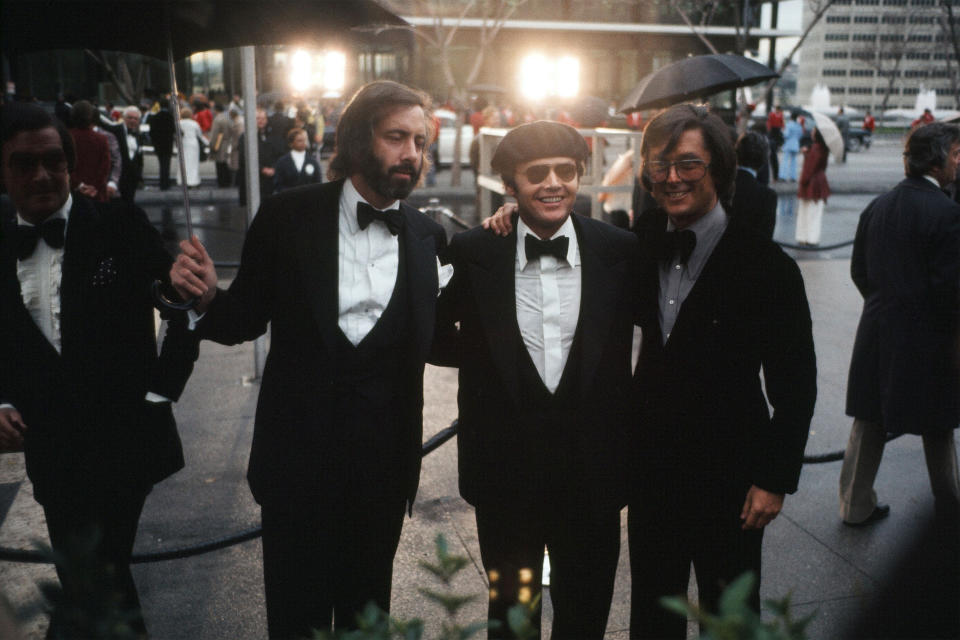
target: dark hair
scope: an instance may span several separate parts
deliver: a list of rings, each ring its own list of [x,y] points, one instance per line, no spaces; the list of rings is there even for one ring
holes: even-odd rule
[[[960,140],[960,128],[955,124],[935,122],[916,127],[909,135],[906,141],[904,153],[906,174],[911,177],[919,178],[928,173],[933,169],[943,167],[948,157],[952,145]]]
[[[24,131],[35,131],[51,127],[57,131],[67,161],[68,171],[72,172],[75,167],[76,156],[74,143],[71,135],[62,123],[37,104],[22,102],[9,102],[0,107],[0,122],[2,122],[2,146]]]
[[[813,142],[818,144],[827,149],[826,143],[819,128],[814,128],[813,132],[812,137]]]
[[[85,129],[95,122],[95,110],[92,104],[88,101],[84,100],[80,100],[73,104],[70,114],[70,124],[71,128],[81,129]]]
[[[648,160],[648,156],[652,147],[664,145],[663,153],[668,153],[675,147],[684,132],[698,129],[702,134],[706,148],[710,155],[710,170],[720,202],[728,205],[732,197],[736,173],[736,158],[732,140],[727,127],[716,115],[710,113],[707,107],[689,104],[681,104],[670,107],[658,114],[648,123],[642,139],[640,153],[644,163]],[[653,190],[645,171],[641,171],[641,183],[648,192]]]
[[[305,130],[299,127],[293,127],[287,132],[286,137],[286,142],[288,146],[292,144],[297,136],[305,132]]]
[[[748,131],[741,135],[736,143],[735,148],[738,165],[740,166],[758,170],[767,164],[769,156],[769,147],[766,136],[755,131]]]
[[[372,154],[372,141],[374,129],[380,121],[395,109],[403,107],[422,107],[425,114],[425,127],[429,140],[432,127],[430,114],[431,98],[424,92],[393,81],[382,80],[369,83],[360,88],[350,99],[342,111],[336,130],[336,151],[329,164],[328,179],[333,180],[345,178],[359,170]],[[429,154],[423,153],[423,174],[428,167]]]
[[[223,104],[218,102],[214,104],[214,110],[218,112],[224,112],[225,108]]]
[[[491,160],[491,169],[500,175],[504,184],[516,190],[515,172],[518,165],[535,159],[554,157],[570,157],[576,162],[578,177],[583,175],[589,150],[585,141],[578,131],[571,126],[557,122],[542,120],[521,125],[508,132],[498,145]]]

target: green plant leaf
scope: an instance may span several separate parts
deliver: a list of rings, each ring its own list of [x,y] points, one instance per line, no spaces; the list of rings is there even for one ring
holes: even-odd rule
[[[756,578],[753,572],[748,571],[739,576],[725,588],[720,597],[719,602],[719,613],[723,614],[740,612],[749,607],[748,603],[751,593],[756,582]]]

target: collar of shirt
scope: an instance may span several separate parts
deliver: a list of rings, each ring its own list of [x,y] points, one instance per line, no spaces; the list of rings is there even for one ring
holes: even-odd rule
[[[291,157],[298,172],[302,170],[305,162],[306,151],[291,150],[290,153]]]
[[[757,177],[757,172],[755,169],[748,167],[743,166],[739,166],[738,169],[744,171],[748,173],[755,178]]]
[[[931,182],[938,190],[941,190],[942,188],[939,182],[932,176],[928,174],[924,174],[923,177],[924,178]]]
[[[69,194],[63,206],[58,210],[52,214],[47,219],[51,220],[59,218],[62,218],[67,221],[67,226],[69,223],[69,213],[72,207],[72,194]],[[25,220],[18,212],[17,216],[18,220],[18,225],[33,226],[33,224]]]
[[[554,234],[548,239],[552,239],[564,236],[568,237],[568,245],[566,261],[571,267],[575,267],[578,253],[578,247],[576,234],[571,214]],[[524,222],[522,218],[518,218],[517,225],[517,258],[519,270],[524,271],[528,263],[525,251],[525,238],[528,233],[539,238]]]
[[[718,200],[714,208],[687,228],[695,233],[697,241],[695,247],[686,264],[687,275],[691,280],[696,280],[720,238],[726,229],[728,220],[726,213]],[[667,231],[671,231],[676,228],[668,217]]]
[[[344,183],[340,198],[340,219],[341,225],[347,225],[344,228],[349,230],[351,234],[355,234],[361,231],[359,225],[356,213],[357,203],[362,202],[369,204],[360,194],[352,183],[352,179],[347,178]],[[395,209],[399,208],[399,200],[396,200],[382,210]],[[371,229],[372,225],[364,231]]]

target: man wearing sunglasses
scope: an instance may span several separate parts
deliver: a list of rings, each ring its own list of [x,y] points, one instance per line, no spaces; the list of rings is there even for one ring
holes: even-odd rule
[[[649,121],[642,143],[642,184],[654,197],[659,207],[640,218],[637,228],[643,254],[641,308],[643,343],[636,377],[639,403],[638,444],[632,467],[635,471],[629,514],[632,587],[631,638],[685,638],[687,621],[659,605],[660,597],[686,593],[691,561],[696,571],[700,606],[716,612],[720,590],[745,571],[752,570],[757,578],[750,602],[759,610],[760,549],[764,527],[779,514],[785,494],[796,490],[816,394],[816,372],[810,314],[801,275],[794,261],[740,216],[727,216],[737,167],[734,149],[726,126],[704,108],[678,104]]]
[[[53,550],[74,559],[78,548],[94,542],[91,574],[80,576],[56,566],[65,593],[84,593],[90,580],[105,579],[134,628],[145,635],[137,593],[129,565],[140,513],[152,485],[183,467],[184,461],[170,403],[178,398],[197,358],[197,345],[182,322],[172,318],[158,358],[151,287],[154,280],[166,280],[172,259],[142,210],[124,202],[97,203],[69,190],[75,155],[71,135],[38,105],[12,102],[2,108],[2,177],[16,215],[2,220],[0,251],[0,452],[22,449],[35,498],[43,507]],[[79,620],[53,619],[49,637],[89,637],[96,631]],[[91,606],[104,604],[93,597]]]
[[[502,139],[491,162],[520,208],[511,234],[501,237],[478,228],[453,237],[448,255],[456,271],[438,306],[437,363],[460,367],[458,453],[461,495],[475,508],[481,557],[490,580],[489,618],[501,624],[489,637],[511,637],[506,613],[516,602],[531,603],[540,592],[544,547],[550,551],[554,638],[602,638],[605,632],[619,551],[620,510],[627,500],[626,463],[630,386],[630,357],[639,255],[634,235],[572,212],[588,152],[584,139],[571,126],[542,121],[516,127]],[[539,606],[532,620],[539,627]]]

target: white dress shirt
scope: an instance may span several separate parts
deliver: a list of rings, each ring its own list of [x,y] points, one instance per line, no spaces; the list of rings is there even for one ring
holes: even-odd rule
[[[134,160],[138,149],[138,143],[136,134],[128,129],[124,125],[124,132],[125,132],[128,150],[128,155],[130,160]]]
[[[306,152],[304,151],[291,150],[290,154],[294,164],[297,172],[301,172],[305,161]]]
[[[351,179],[346,179],[340,196],[338,229],[339,239],[339,312],[338,325],[346,337],[354,346],[358,345],[374,326],[383,313],[392,295],[398,274],[399,258],[399,236],[393,236],[382,221],[373,221],[364,231],[359,228],[356,211],[358,201],[366,202],[353,185]],[[399,209],[399,200],[384,209]]]
[[[517,246],[515,268],[515,288],[517,321],[524,344],[542,380],[549,391],[553,394],[559,385],[572,345],[580,313],[581,287],[581,269],[579,248],[572,220],[568,217],[562,226],[550,239],[566,236],[569,241],[566,260],[558,260],[553,256],[542,256],[537,260],[528,261],[525,252],[525,238],[527,234],[537,237],[520,218],[517,224]]]
[[[17,274],[24,304],[35,324],[59,354],[61,350],[60,303],[60,289],[64,248],[52,248],[40,237],[37,241],[36,249],[27,259],[17,261]],[[69,222],[69,212],[72,206],[72,195],[69,195],[62,207],[47,219],[51,220],[61,218]],[[34,226],[21,217],[18,212],[18,225]]]

